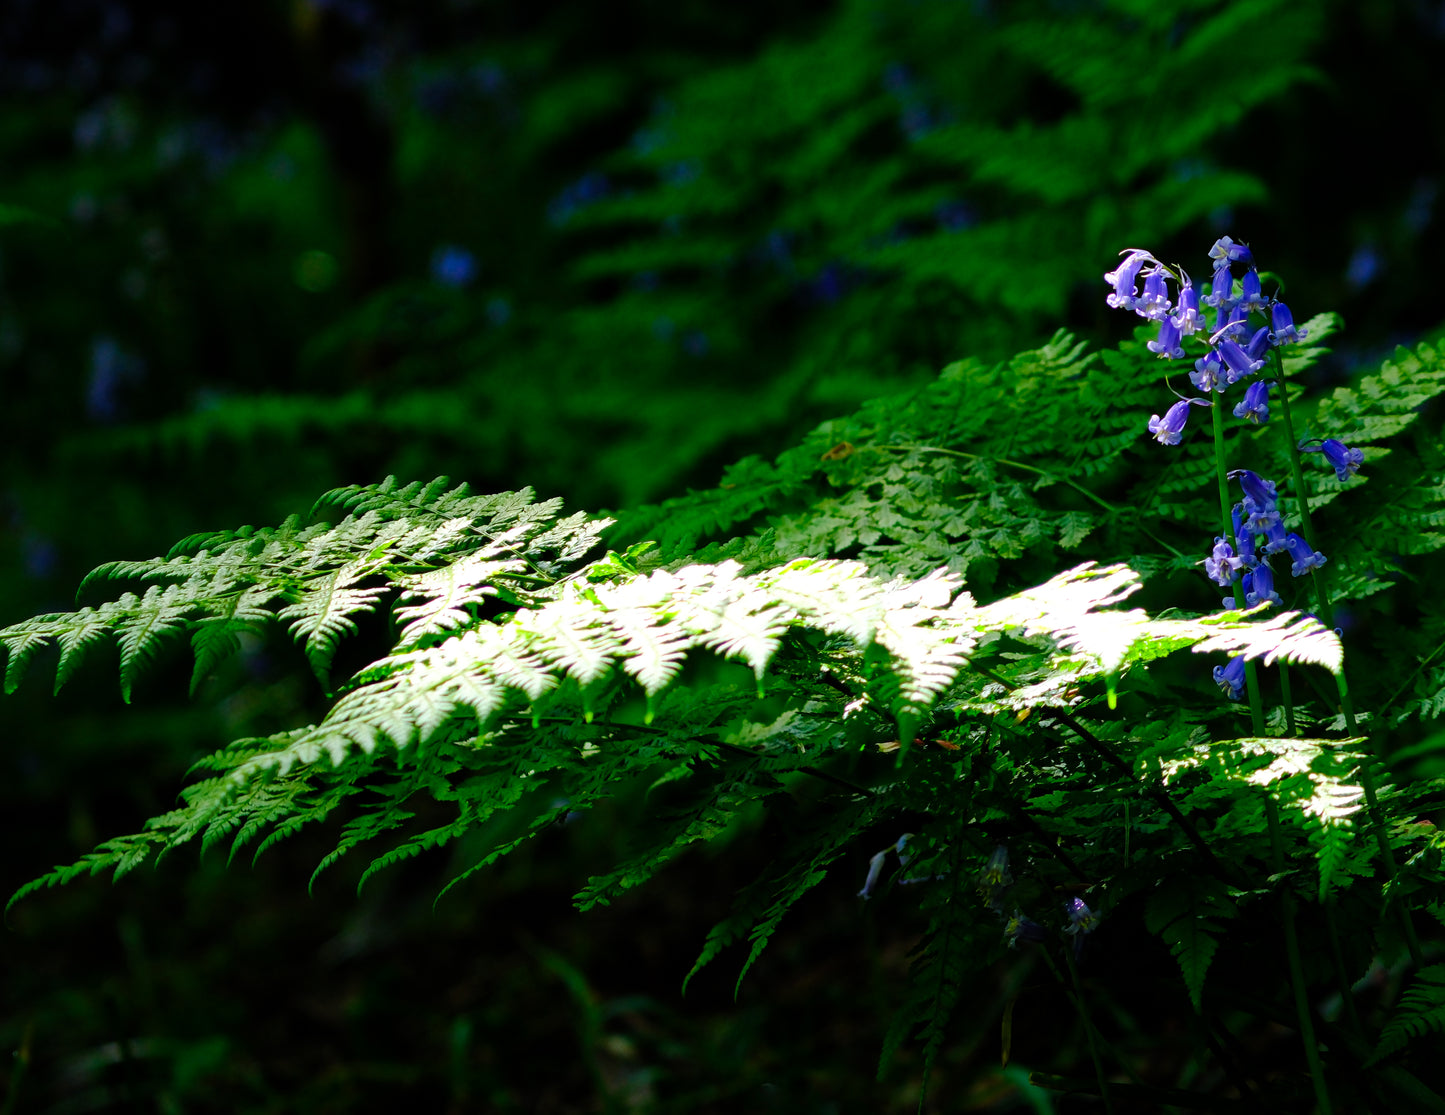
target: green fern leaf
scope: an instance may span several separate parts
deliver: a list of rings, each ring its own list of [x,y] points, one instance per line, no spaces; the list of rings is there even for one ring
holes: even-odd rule
[[[1420,969],[1409,989],[1403,994],[1395,1012],[1381,1034],[1379,1042],[1367,1064],[1373,1064],[1399,1050],[1409,1041],[1429,1033],[1445,1031],[1445,963]]]

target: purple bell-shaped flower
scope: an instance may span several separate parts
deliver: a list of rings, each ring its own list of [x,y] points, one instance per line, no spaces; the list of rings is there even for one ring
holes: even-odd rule
[[[1241,282],[1241,295],[1239,304],[1248,312],[1264,312],[1268,309],[1269,303],[1262,293],[1261,283],[1258,272],[1255,268],[1251,267],[1245,274]]]
[[[1272,305],[1270,310],[1272,331],[1271,336],[1271,343],[1276,346],[1282,346],[1288,343],[1294,343],[1304,340],[1308,335],[1308,330],[1297,329],[1293,322],[1292,314],[1287,305],[1276,300]]]
[[[1336,472],[1337,479],[1343,483],[1348,477],[1357,473],[1364,460],[1363,450],[1351,449],[1338,439],[1328,438],[1320,441],[1318,447],[1303,443],[1298,447],[1304,452],[1321,452]]]
[[[1247,389],[1243,401],[1235,406],[1233,412],[1234,416],[1262,426],[1268,419],[1269,413],[1268,405],[1270,382],[1261,380],[1251,383]]]
[[[1146,319],[1164,321],[1172,304],[1168,296],[1164,272],[1157,267],[1146,276],[1142,295],[1135,300],[1134,311]]]
[[[1114,292],[1106,297],[1106,304],[1111,308],[1134,309],[1136,302],[1136,291],[1137,277],[1145,262],[1155,261],[1152,254],[1143,250],[1136,249],[1127,251],[1126,257],[1115,270],[1104,275],[1103,279],[1114,287]]]
[[[1180,328],[1172,317],[1165,316],[1160,322],[1158,338],[1154,341],[1147,342],[1146,348],[1166,359],[1179,359],[1185,355],[1181,343]]]
[[[1293,560],[1291,571],[1293,576],[1298,577],[1311,570],[1322,566],[1328,560],[1321,552],[1312,550],[1308,543],[1298,533],[1290,532],[1285,541],[1285,546]]]
[[[1226,667],[1216,666],[1213,670],[1213,679],[1231,700],[1239,700],[1243,692],[1245,680],[1245,659],[1243,655],[1234,656]]]
[[[1226,385],[1226,366],[1216,350],[1211,348],[1205,355],[1195,361],[1195,371],[1189,373],[1189,378],[1198,390],[1205,392],[1215,391],[1223,392]]]
[[[1181,336],[1188,336],[1200,331],[1205,327],[1200,308],[1200,300],[1198,292],[1187,276],[1180,292],[1178,305],[1174,320]]]
[[[1191,405],[1210,405],[1206,400],[1194,399],[1182,399],[1168,409],[1163,418],[1156,414],[1151,416],[1148,425],[1148,430],[1162,445],[1179,445]]]
[[[1247,607],[1254,607],[1267,600],[1279,607],[1282,603],[1281,598],[1275,590],[1272,571],[1268,563],[1260,562],[1249,574],[1250,579],[1244,593]]]

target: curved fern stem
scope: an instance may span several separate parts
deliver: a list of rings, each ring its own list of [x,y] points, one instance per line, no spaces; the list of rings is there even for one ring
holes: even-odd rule
[[[1279,348],[1271,348],[1271,355],[1275,365],[1281,415],[1287,440],[1293,481],[1306,537],[1316,541],[1290,409],[1282,359]],[[1392,889],[1399,873],[1384,819],[1379,809],[1373,769],[1368,761],[1361,765],[1360,775],[1377,847]],[[1358,735],[1358,730],[1346,675],[1342,667],[1334,676],[1347,732],[1352,736]],[[1324,572],[1315,569],[1311,575],[1317,597],[1320,617],[1327,627],[1333,627],[1332,609]],[[1423,966],[1423,954],[1407,908],[1397,905],[1408,950],[1417,969]],[[1371,757],[1379,757],[1373,730],[1367,736]]]

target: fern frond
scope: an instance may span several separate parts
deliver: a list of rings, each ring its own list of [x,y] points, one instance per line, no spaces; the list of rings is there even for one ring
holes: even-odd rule
[[[1403,1048],[1407,1042],[1433,1032],[1445,1032],[1445,963],[1420,969],[1409,989],[1403,994],[1395,1012],[1382,1032],[1377,1046],[1368,1063],[1372,1064]]]

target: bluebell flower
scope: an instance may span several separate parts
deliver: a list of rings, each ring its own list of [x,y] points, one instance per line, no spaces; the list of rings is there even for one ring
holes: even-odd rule
[[[1134,309],[1137,301],[1136,292],[1137,275],[1145,262],[1154,261],[1154,257],[1147,251],[1136,249],[1129,250],[1126,257],[1115,270],[1103,276],[1104,280],[1114,286],[1114,293],[1106,297],[1106,303],[1110,308]]]
[[[1008,866],[1008,852],[1006,846],[1000,844],[995,847],[978,879],[978,893],[988,905],[998,908],[999,897],[1011,886],[1014,881]]]
[[[1278,606],[1282,605],[1282,600],[1275,590],[1272,571],[1267,563],[1261,562],[1247,575],[1248,581],[1245,587],[1245,598],[1247,607],[1255,607],[1266,600]]]
[[[1228,270],[1216,270],[1213,276],[1210,293],[1201,299],[1203,305],[1214,308],[1223,313],[1232,308],[1234,304],[1233,293],[1233,279]]]
[[[1042,926],[1023,915],[1016,909],[1005,925],[1004,934],[1010,948],[1016,948],[1019,941],[1040,943],[1047,939],[1047,932]]]
[[[1232,522],[1236,546],[1240,560],[1248,567],[1252,567],[1257,563],[1255,531],[1244,529],[1243,518],[1243,504],[1235,504],[1231,511]]]
[[[1226,378],[1227,382],[1232,383],[1244,378],[1262,368],[1264,363],[1263,359],[1251,359],[1232,338],[1226,337],[1219,340],[1217,347],[1227,367]]]
[[[460,246],[451,244],[439,246],[433,253],[430,266],[432,279],[442,286],[463,287],[469,284],[476,276],[478,269],[476,260],[473,254]]]
[[[1270,349],[1270,332],[1268,327],[1260,327],[1255,333],[1244,350],[1249,360],[1259,360],[1263,362]]]
[[[1232,584],[1234,575],[1243,565],[1242,560],[1236,555],[1228,542],[1222,538],[1216,538],[1210,558],[1205,559],[1204,565],[1206,573],[1214,583],[1226,588]]]
[[[1288,548],[1288,538],[1281,519],[1276,515],[1263,530],[1266,535],[1266,541],[1262,551],[1267,555],[1283,552]]]
[[[1156,266],[1146,277],[1142,294],[1135,300],[1134,311],[1146,319],[1164,321],[1172,304],[1169,298],[1164,272]]]
[[[1222,359],[1212,347],[1205,355],[1195,361],[1195,370],[1189,374],[1189,378],[1198,390],[1205,392],[1215,391],[1223,392],[1226,386],[1225,377],[1226,368]]]
[[[1243,307],[1247,312],[1258,311],[1262,313],[1269,308],[1269,301],[1263,296],[1261,283],[1257,269],[1251,267],[1245,274],[1241,281],[1241,295],[1239,305]]]
[[[1244,419],[1260,426],[1267,422],[1269,414],[1268,405],[1270,382],[1261,380],[1253,383],[1247,388],[1243,401],[1235,406],[1233,413],[1235,417]]]
[[[1295,327],[1291,312],[1285,303],[1277,301],[1271,305],[1271,343],[1277,347],[1304,340],[1308,335],[1308,330],[1300,330]]]
[[[1231,700],[1239,700],[1243,692],[1245,680],[1245,659],[1243,655],[1234,656],[1227,666],[1215,666],[1212,675],[1214,680]]]
[[[1072,897],[1066,901],[1065,906],[1071,923],[1064,932],[1074,936],[1074,951],[1076,958],[1082,950],[1084,936],[1095,931],[1101,918],[1087,906],[1080,898]]]
[[[1272,482],[1264,479],[1251,470],[1239,469],[1228,473],[1229,479],[1237,479],[1248,501],[1252,500],[1257,507],[1264,511],[1272,511],[1277,509],[1277,486]]]
[[[1343,482],[1350,476],[1357,473],[1363,462],[1363,450],[1351,449],[1338,439],[1328,438],[1322,440],[1317,447],[1301,442],[1299,449],[1306,452],[1322,452],[1331,466],[1335,469],[1338,481]]]
[[[1293,576],[1298,577],[1311,570],[1322,566],[1328,560],[1321,552],[1312,550],[1308,543],[1298,533],[1290,532],[1285,540],[1285,547],[1293,559],[1291,570]]]
[[[1148,429],[1162,445],[1176,445],[1180,442],[1191,404],[1209,406],[1208,401],[1196,399],[1182,399],[1168,409],[1162,420],[1157,414],[1150,417]]]
[[[1221,307],[1217,312],[1213,331],[1210,338],[1210,343],[1216,343],[1219,339],[1228,337],[1237,340],[1246,334],[1248,327],[1248,311],[1238,304],[1227,307]]]
[[[1175,324],[1182,336],[1189,336],[1203,329],[1204,325],[1200,309],[1200,300],[1198,292],[1190,280],[1186,277],[1180,291],[1177,313],[1174,318]]]
[[[1249,248],[1241,243],[1234,243],[1230,237],[1226,236],[1216,241],[1210,250],[1209,255],[1216,271],[1230,267],[1231,262],[1242,261],[1248,265],[1253,265],[1253,258]]]
[[[1184,351],[1181,345],[1181,336],[1179,327],[1173,318],[1167,316],[1161,319],[1158,338],[1154,341],[1147,342],[1146,347],[1151,351],[1166,359],[1178,359],[1184,357]]]

